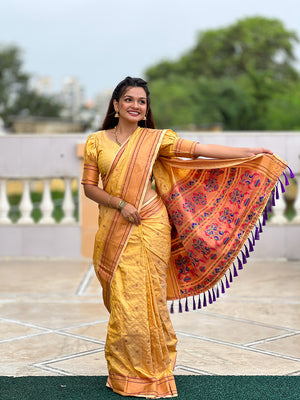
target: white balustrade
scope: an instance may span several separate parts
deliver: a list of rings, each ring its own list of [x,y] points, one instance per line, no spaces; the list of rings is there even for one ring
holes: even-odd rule
[[[7,180],[5,179],[1,179],[0,182],[0,224],[10,224],[11,222],[10,218],[8,216],[9,211],[10,207],[7,196],[7,189],[6,184]]]
[[[43,179],[43,188],[42,201],[40,207],[42,213],[42,217],[39,222],[41,224],[54,224],[55,222],[54,218],[52,217],[52,213],[54,209],[54,206],[53,201],[51,195],[51,186],[50,188],[51,180],[49,179]]]
[[[70,178],[65,178],[64,180],[65,186],[65,190],[62,208],[64,212],[64,216],[61,222],[63,224],[75,223],[75,219],[73,215],[74,214],[75,206],[73,199],[72,192],[72,179]]]
[[[294,208],[296,212],[296,216],[295,217],[292,221],[292,223],[297,224],[299,224],[300,222],[300,175],[298,174],[294,176],[297,184],[297,194],[296,199],[294,204]]]
[[[281,189],[280,184],[278,188],[279,192],[279,199],[276,199],[276,204],[272,209],[273,212],[272,223],[279,225],[282,225],[287,223],[288,221],[284,214],[285,213],[286,205],[283,194],[281,191]]]
[[[21,216],[19,220],[18,219],[18,224],[30,224],[34,223],[34,222],[31,216],[31,213],[33,209],[33,206],[30,194],[30,180],[28,179],[24,179],[23,182],[23,187],[22,196],[19,208],[21,213]]]

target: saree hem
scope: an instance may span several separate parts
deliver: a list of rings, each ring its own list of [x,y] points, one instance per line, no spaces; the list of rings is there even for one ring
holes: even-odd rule
[[[170,375],[163,377],[159,379],[154,379],[135,377],[123,376],[114,374],[108,376],[107,385],[109,387],[115,392],[124,396],[130,396],[152,398],[169,398],[178,396],[174,376]]]

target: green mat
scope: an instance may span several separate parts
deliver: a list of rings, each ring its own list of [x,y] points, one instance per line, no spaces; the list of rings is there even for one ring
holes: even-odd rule
[[[299,376],[196,376],[175,376],[178,392],[177,400],[282,400],[300,400],[300,385]],[[103,376],[60,376],[36,377],[0,377],[0,400],[97,400],[120,400],[125,398],[113,392],[105,386],[107,377]],[[137,397],[125,397],[129,400],[137,400]]]

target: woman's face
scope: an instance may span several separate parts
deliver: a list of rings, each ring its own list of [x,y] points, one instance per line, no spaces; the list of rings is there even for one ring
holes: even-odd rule
[[[118,102],[114,99],[114,104],[115,110],[119,112],[119,118],[120,120],[124,119],[128,122],[137,123],[145,117],[147,109],[147,99],[145,90],[141,87],[129,87],[120,98]]]

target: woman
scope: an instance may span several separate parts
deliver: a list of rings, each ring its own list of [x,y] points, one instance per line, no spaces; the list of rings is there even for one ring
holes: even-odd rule
[[[101,131],[91,134],[87,140],[85,151],[83,183],[86,196],[99,204],[99,229],[96,235],[93,261],[96,273],[102,285],[104,303],[110,313],[105,351],[109,373],[107,385],[120,395],[152,398],[175,397],[177,392],[173,374],[176,357],[176,338],[167,308],[167,300],[186,298],[211,290],[208,295],[215,297],[214,285],[219,282],[241,250],[259,217],[278,178],[287,165],[273,155],[270,150],[262,148],[238,148],[216,145],[205,145],[180,138],[172,130],[156,130],[151,110],[149,92],[146,82],[142,79],[127,77],[114,90]],[[97,187],[100,172],[104,188]],[[154,176],[156,189],[151,185]],[[196,159],[201,156],[210,160]]]

